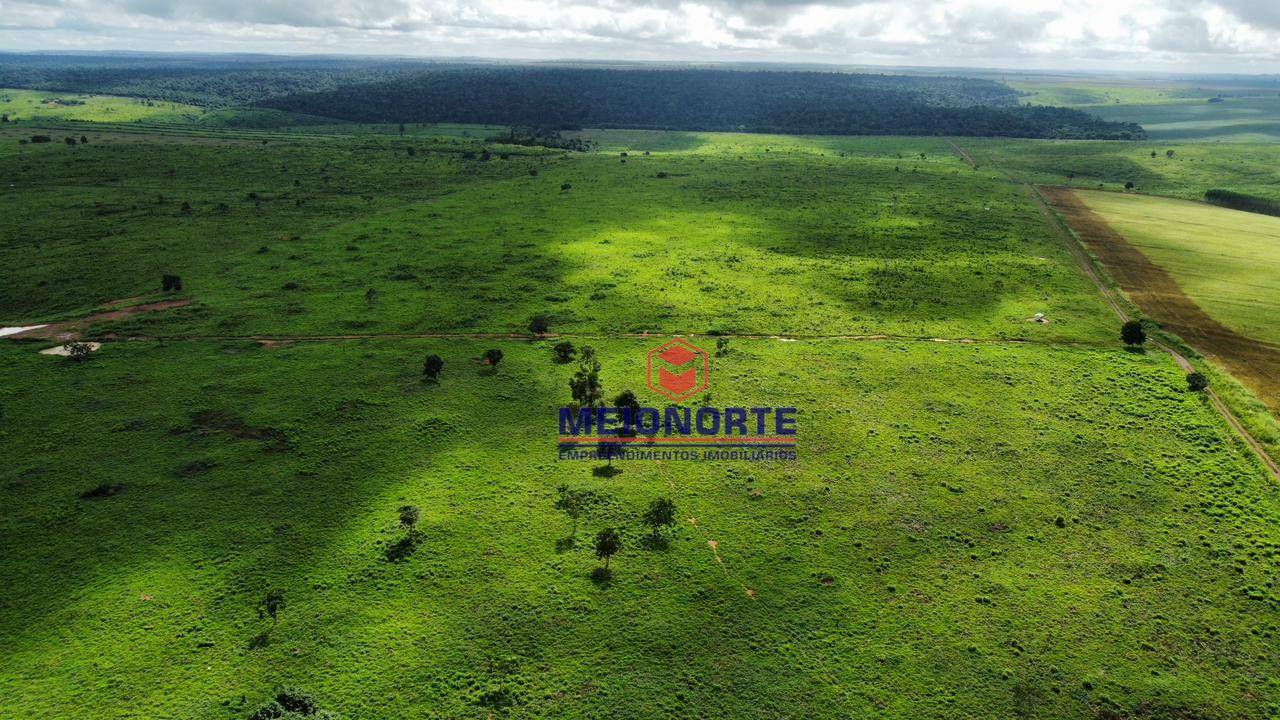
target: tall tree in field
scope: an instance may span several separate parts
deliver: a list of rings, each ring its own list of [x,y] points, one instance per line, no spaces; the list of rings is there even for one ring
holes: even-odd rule
[[[571,519],[572,523],[570,537],[575,537],[579,519],[589,506],[595,502],[597,498],[594,493],[588,490],[571,489],[566,485],[562,485],[557,488],[557,498],[553,507],[563,512]]]
[[[569,382],[573,402],[580,407],[596,408],[601,405],[603,397],[603,389],[599,379],[600,364],[596,359],[595,350],[588,345],[581,348],[579,367]]]
[[[675,525],[676,508],[673,501],[667,498],[659,498],[652,502],[643,517],[643,522],[651,528],[653,539],[658,539],[660,530],[664,527],[669,527]]]
[[[595,551],[597,558],[603,561],[605,570],[609,569],[609,559],[621,549],[621,537],[615,529],[611,528],[606,528],[598,533],[595,540]]]
[[[420,515],[419,509],[413,505],[406,505],[399,508],[398,512],[399,524],[407,533],[411,537],[415,536],[416,532],[416,528]]]

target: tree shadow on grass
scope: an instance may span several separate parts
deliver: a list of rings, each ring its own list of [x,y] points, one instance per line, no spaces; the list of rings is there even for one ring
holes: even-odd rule
[[[416,535],[410,534],[401,538],[387,547],[385,554],[386,558],[389,562],[396,563],[403,561],[412,555],[416,549],[418,544],[418,539]]]
[[[604,589],[609,587],[613,580],[613,575],[611,569],[603,567],[596,567],[590,574],[591,581],[599,588]]]

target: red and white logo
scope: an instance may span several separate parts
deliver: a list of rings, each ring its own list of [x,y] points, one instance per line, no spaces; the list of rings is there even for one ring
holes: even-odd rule
[[[648,371],[647,382],[649,389],[676,402],[680,402],[707,389],[709,383],[710,365],[708,353],[681,339],[676,338],[649,352],[647,358]]]

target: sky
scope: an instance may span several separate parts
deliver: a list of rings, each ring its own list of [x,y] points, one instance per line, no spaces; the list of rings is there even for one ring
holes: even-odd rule
[[[822,0],[351,0],[0,0],[0,50],[125,50],[355,54],[531,59],[814,62],[830,64],[1193,72],[1280,73],[1280,0]]]

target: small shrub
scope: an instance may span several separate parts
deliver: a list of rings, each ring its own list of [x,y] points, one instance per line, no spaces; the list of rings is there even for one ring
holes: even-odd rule
[[[123,491],[125,485],[118,483],[106,483],[104,482],[93,488],[80,493],[79,498],[89,500],[102,499],[114,496]]]
[[[548,332],[550,325],[550,317],[545,314],[537,314],[530,319],[528,327],[531,332],[536,335],[541,335]]]
[[[571,361],[576,351],[571,341],[563,341],[553,346],[553,351],[556,362],[561,364],[565,364]]]
[[[63,345],[63,349],[66,351],[67,355],[72,361],[81,362],[88,358],[91,351],[90,344],[74,341],[69,341]]]
[[[1186,381],[1189,391],[1194,392],[1200,392],[1205,390],[1209,385],[1209,381],[1207,377],[1201,373],[1197,372],[1192,372],[1186,375]]]
[[[423,370],[423,374],[429,381],[437,381],[444,364],[443,360],[437,355],[433,354],[427,356],[424,361]]]
[[[1145,330],[1140,321],[1134,320],[1126,321],[1122,326],[1120,336],[1124,343],[1130,347],[1141,346],[1145,343],[1146,337]]]
[[[492,348],[485,351],[482,357],[483,362],[488,365],[496,368],[503,358],[503,353],[500,349]]]

